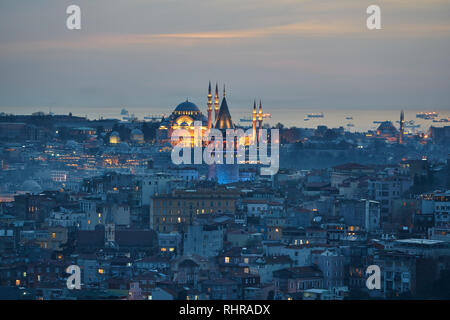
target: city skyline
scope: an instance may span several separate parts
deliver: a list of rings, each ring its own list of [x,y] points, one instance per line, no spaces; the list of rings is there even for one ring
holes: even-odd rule
[[[166,317],[216,317],[277,316],[282,311],[295,315],[312,300],[334,301],[370,300],[374,302],[406,300],[450,300],[450,0],[244,0],[48,0],[32,1],[0,0],[0,300],[70,300],[80,304],[88,300],[143,300],[148,308],[160,308]],[[351,305],[333,303],[333,308]]]

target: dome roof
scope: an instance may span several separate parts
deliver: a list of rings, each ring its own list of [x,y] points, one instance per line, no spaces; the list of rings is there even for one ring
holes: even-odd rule
[[[121,142],[119,145],[119,149],[120,148],[124,150],[128,150],[129,149],[129,145],[125,142]]]
[[[133,129],[131,132],[132,135],[142,135],[143,133],[141,130],[136,128],[137,129]]]
[[[185,111],[200,112],[200,109],[193,103],[186,100],[186,101],[180,104],[176,107],[175,111]]]
[[[36,181],[32,180],[26,180],[22,185],[22,187],[23,191],[27,191],[33,193],[38,193],[42,192],[42,188],[41,187]]]

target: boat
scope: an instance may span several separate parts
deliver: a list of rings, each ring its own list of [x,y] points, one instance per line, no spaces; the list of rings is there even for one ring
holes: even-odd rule
[[[349,117],[344,118],[347,120],[353,120],[353,117],[349,116]]]
[[[161,114],[159,115],[153,115],[145,116],[144,118],[145,120],[158,121],[162,120],[165,116],[165,114]]]
[[[325,115],[321,112],[319,113],[313,113],[307,114],[307,117],[310,118],[323,118],[324,116]]]
[[[431,120],[439,116],[440,115],[436,112],[421,112],[416,114],[416,118],[419,118],[427,120]]]
[[[304,118],[304,121],[309,121],[311,119],[308,118]]]
[[[347,126],[350,127],[354,127],[355,125],[351,123],[348,123]]]
[[[248,118],[242,118],[241,117],[240,122],[251,122],[253,121],[251,117],[246,117]],[[262,115],[263,119],[269,119],[271,118],[271,114],[269,113],[263,113]],[[258,116],[257,119],[258,121]]]
[[[434,123],[446,123],[450,122],[450,120],[448,119],[443,118],[439,120],[433,120]]]
[[[132,121],[136,121],[139,119],[133,114],[129,116],[124,116],[122,119],[125,121],[134,122]]]
[[[126,109],[122,109],[120,114],[124,116],[128,115],[129,113]]]

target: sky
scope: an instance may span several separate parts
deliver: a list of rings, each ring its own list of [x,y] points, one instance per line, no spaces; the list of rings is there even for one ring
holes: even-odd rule
[[[172,108],[187,98],[205,109],[208,80],[219,83],[220,89],[225,83],[231,111],[251,107],[254,99],[261,99],[272,113],[305,109],[322,111],[346,109],[389,110],[402,108],[408,110],[450,110],[450,0],[165,0],[0,0],[0,112],[29,112],[54,110],[77,113],[77,108],[147,108],[149,112]],[[81,7],[81,30],[66,30],[66,7],[73,4]],[[380,5],[382,30],[366,29],[366,8],[372,4]]]

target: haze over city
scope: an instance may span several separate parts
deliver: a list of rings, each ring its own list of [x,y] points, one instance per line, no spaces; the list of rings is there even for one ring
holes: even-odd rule
[[[77,311],[86,300],[146,300],[145,308],[169,318],[278,318],[281,312],[302,317],[311,300],[372,300],[377,303],[389,300],[415,300],[401,311],[414,312],[419,300],[450,300],[450,0],[44,0],[34,1],[0,0],[0,300],[77,300]],[[355,308],[347,302],[323,309],[311,303],[312,313],[349,314],[335,307]],[[15,314],[36,308],[18,308],[13,304]],[[103,315],[111,305],[97,308]]]

